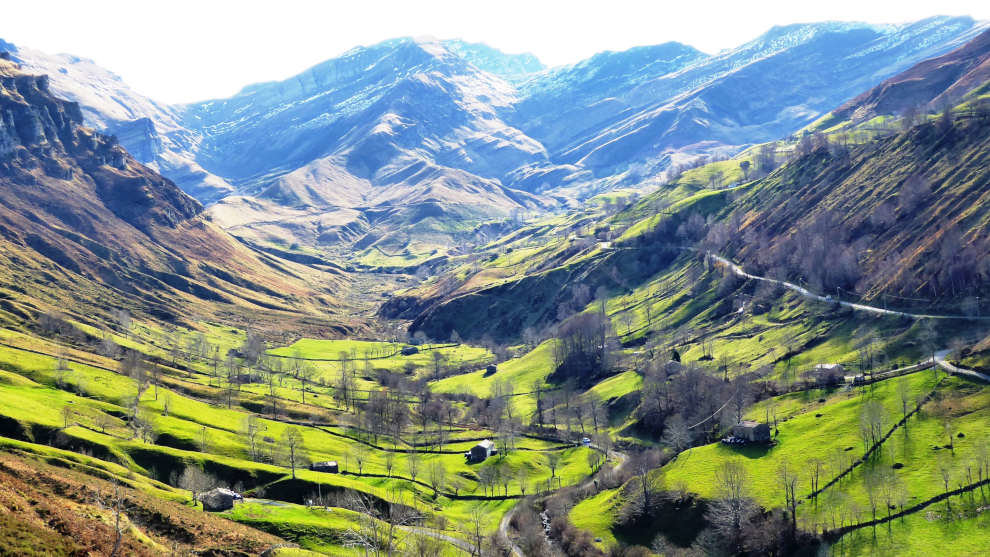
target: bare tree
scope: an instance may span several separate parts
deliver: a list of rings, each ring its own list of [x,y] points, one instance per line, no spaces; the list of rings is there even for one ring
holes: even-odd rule
[[[561,452],[554,451],[547,453],[547,464],[551,471],[551,481],[556,477],[556,470],[559,466],[561,461]]]
[[[864,450],[869,451],[871,447],[878,444],[883,437],[886,423],[886,410],[880,401],[875,399],[870,399],[863,404],[860,411],[860,432],[865,445]]]
[[[790,516],[791,522],[791,529],[792,535],[796,533],[797,527],[796,512],[798,501],[797,491],[798,477],[795,469],[788,461],[784,460],[779,464],[777,476],[782,488],[786,507]]]
[[[281,444],[284,461],[287,462],[291,469],[292,479],[296,479],[296,467],[304,461],[304,455],[303,438],[297,427],[287,427],[284,432],[281,439]]]
[[[723,463],[715,472],[715,478],[717,493],[717,497],[709,506],[705,516],[712,527],[725,541],[732,553],[740,553],[744,523],[757,508],[753,502],[748,496],[748,480],[742,464],[734,460]]]
[[[662,440],[679,453],[690,446],[692,442],[692,438],[691,433],[686,423],[679,414],[675,414],[665,422],[665,429]]]
[[[242,430],[244,437],[248,442],[249,456],[252,461],[259,461],[261,456],[259,444],[261,433],[267,428],[256,415],[252,414],[245,418],[242,426]]]
[[[306,404],[305,398],[307,383],[311,381],[316,374],[316,370],[312,365],[304,364],[298,368],[296,373],[300,388],[301,400],[302,404]]]
[[[363,474],[363,467],[369,455],[369,450],[363,445],[359,444],[354,446],[351,453],[358,467],[358,473],[359,475]]]
[[[386,451],[384,455],[384,462],[387,476],[390,477],[392,476],[392,471],[394,466],[395,458],[395,453],[392,451]]]
[[[405,538],[413,532],[406,527],[420,522],[423,518],[415,509],[413,505],[404,503],[402,492],[394,489],[389,492],[384,505],[380,504],[369,495],[354,491],[348,494],[344,506],[359,513],[356,527],[349,528],[344,535],[345,546],[362,547],[367,555],[394,555],[404,543]]]
[[[101,432],[105,434],[108,427],[112,427],[115,423],[115,418],[104,412],[100,412],[96,417],[95,425],[100,428]]]
[[[936,463],[937,472],[942,481],[943,481],[944,493],[948,493],[950,480],[952,475],[952,459],[943,452],[937,456]],[[949,505],[948,498],[946,498],[947,506]]]
[[[407,467],[410,477],[415,482],[419,471],[421,462],[421,458],[420,453],[414,451],[407,454]]]
[[[61,415],[63,423],[63,428],[66,429],[69,427],[71,422],[74,415],[74,411],[70,405],[67,404],[62,407],[61,411]]]
[[[201,426],[200,433],[199,444],[200,452],[206,453],[209,452],[210,443],[209,438],[209,429],[205,426]]]
[[[911,400],[911,394],[909,382],[905,380],[899,380],[897,386],[897,392],[902,408],[902,417],[906,418]],[[904,424],[906,431],[907,424],[907,420]]]
[[[440,459],[435,459],[430,463],[429,470],[429,483],[434,492],[434,498],[437,498],[441,489],[443,489],[446,479],[447,471]]]
[[[194,466],[187,466],[178,477],[173,478],[173,483],[182,489],[190,491],[191,497],[191,502],[195,505],[198,495],[213,488],[217,483],[215,478],[202,470]]]

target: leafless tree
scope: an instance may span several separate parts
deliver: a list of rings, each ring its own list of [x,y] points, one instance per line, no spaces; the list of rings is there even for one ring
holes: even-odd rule
[[[906,418],[911,400],[911,391],[909,382],[905,380],[899,380],[897,384],[897,392],[902,408],[902,416]],[[905,421],[904,425],[906,431],[907,422]]]
[[[384,455],[384,463],[386,471],[386,475],[391,478],[392,472],[394,466],[395,458],[395,453],[391,451],[386,451]]]
[[[873,446],[879,443],[883,436],[886,423],[886,410],[880,401],[876,399],[869,399],[861,406],[860,415],[860,430],[861,436],[864,442],[864,450],[867,451]]]
[[[733,553],[739,552],[741,546],[743,527],[748,517],[755,511],[756,507],[748,495],[748,482],[745,470],[739,462],[733,460],[724,463],[715,471],[715,478],[717,493],[716,499],[711,502],[705,515],[707,520],[715,531],[725,540]]]
[[[351,453],[358,468],[358,473],[359,475],[363,474],[363,467],[369,455],[368,449],[364,445],[358,444],[352,448]]]
[[[691,432],[679,413],[666,420],[663,440],[678,453],[689,447],[692,442]]]
[[[284,460],[291,468],[292,479],[296,479],[296,467],[302,463],[305,459],[303,442],[303,438],[298,428],[291,426],[285,429],[281,439],[281,446]]]
[[[131,330],[133,323],[130,313],[126,310],[120,309],[112,310],[112,316],[126,336],[130,335]]]
[[[108,427],[112,427],[115,423],[115,418],[104,412],[100,412],[95,419],[95,425],[100,428],[101,432],[105,434]]]
[[[259,444],[261,434],[267,428],[256,415],[252,414],[246,417],[243,422],[242,429],[243,434],[248,443],[249,452],[249,456],[252,461],[259,461],[261,454]]]
[[[420,468],[421,461],[420,453],[414,451],[407,454],[407,467],[410,477],[415,482]]]
[[[346,546],[363,548],[367,555],[384,556],[393,556],[404,544],[404,540],[413,533],[404,527],[414,525],[423,519],[410,501],[408,505],[402,492],[396,489],[390,490],[384,505],[379,504],[369,495],[355,491],[348,494],[344,506],[359,513],[358,526],[349,528],[344,535]]]
[[[429,466],[429,483],[434,492],[434,498],[438,497],[440,490],[444,487],[447,477],[447,472],[445,467],[440,459],[434,459]]]
[[[173,478],[173,484],[184,490],[190,491],[191,497],[191,501],[195,505],[198,495],[211,489],[217,484],[216,479],[199,468],[194,466],[187,466],[179,476]]]
[[[784,494],[785,505],[790,516],[792,536],[796,532],[797,528],[797,521],[796,512],[798,501],[797,489],[798,481],[797,471],[786,459],[779,464],[777,472],[777,476]]]

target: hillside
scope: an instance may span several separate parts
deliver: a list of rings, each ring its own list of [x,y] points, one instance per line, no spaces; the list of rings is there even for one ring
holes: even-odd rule
[[[849,121],[857,123],[879,116],[901,115],[909,109],[919,110],[940,109],[945,105],[956,103],[972,90],[990,80],[990,31],[986,31],[968,43],[942,56],[926,60],[891,78],[846,103],[831,113],[826,121]]]
[[[52,90],[58,97],[79,103],[85,125],[108,135],[114,135],[135,159],[171,179],[188,193],[204,203],[209,203],[231,192],[232,188],[226,181],[205,171],[195,160],[194,150],[200,139],[194,134],[181,126],[178,113],[174,108],[155,101],[133,90],[121,78],[90,60],[67,54],[52,55],[28,48],[22,48],[0,39],[0,52],[8,52],[26,73],[48,75]]]
[[[42,54],[0,42],[0,139],[0,555],[162,555],[584,557],[984,554],[990,505],[990,109],[987,25],[963,16],[892,25],[829,22],[778,26],[748,43],[711,55],[674,42],[598,54],[570,66],[547,68],[537,58],[458,40],[396,39],[353,49],[285,80],[249,85],[230,98],[167,107],[142,96],[88,60]],[[169,160],[184,168],[185,183],[169,179]]]
[[[542,328],[557,321],[558,306],[569,301],[574,284],[583,284],[593,293],[600,286],[609,290],[633,288],[663,268],[679,249],[693,244],[736,258],[759,275],[788,278],[805,284],[814,291],[905,308],[943,307],[945,313],[964,315],[977,311],[976,298],[985,296],[990,275],[977,254],[987,252],[987,177],[981,170],[987,163],[990,135],[985,110],[974,112],[964,107],[950,120],[932,120],[900,132],[876,134],[858,144],[824,136],[774,147],[791,160],[773,172],[734,191],[698,192],[711,184],[704,177],[712,173],[741,175],[737,160],[692,170],[665,188],[597,224],[594,216],[535,225],[489,247],[493,257],[468,271],[466,266],[442,280],[395,299],[384,307],[384,314],[415,318],[412,328],[442,339],[453,330],[470,339],[490,334],[498,338],[517,338],[525,327]],[[507,252],[540,245],[521,261]],[[504,259],[519,261],[505,268]],[[661,215],[655,210],[674,204]]]
[[[193,309],[206,313],[243,309],[305,312],[330,302],[307,284],[307,276],[340,283],[341,276],[279,260],[246,248],[202,215],[202,206],[166,179],[134,160],[114,139],[83,128],[80,105],[54,98],[47,77],[24,74],[11,62],[0,59],[0,104],[7,115],[0,130],[0,200],[0,256],[3,260],[5,318],[18,320],[54,308],[107,315],[116,306],[173,320]]]
[[[714,56],[705,56],[683,45],[671,44],[600,55],[569,68],[551,70],[522,86],[526,94],[517,111],[531,124],[516,124],[546,145],[554,161],[590,170],[598,178],[626,171],[631,164],[644,165],[637,173],[654,174],[682,161],[684,155],[718,153],[720,147],[731,153],[746,145],[776,139],[798,130],[832,108],[888,76],[972,38],[982,28],[967,18],[935,18],[901,26],[875,26],[852,23],[815,23],[774,28],[754,40]]]
[[[402,38],[357,48],[283,81],[250,85],[233,97],[168,107],[133,92],[119,78],[87,61],[65,55],[51,56],[9,45],[15,57],[35,70],[50,73],[55,91],[81,103],[87,123],[117,136],[126,148],[203,202],[214,205],[209,212],[220,226],[258,245],[378,269],[410,269],[456,254],[485,223],[526,214],[544,214],[617,187],[651,188],[667,172],[706,156],[731,156],[744,147],[793,133],[853,96],[921,60],[950,50],[984,30],[970,18],[937,17],[909,24],[880,26],[855,23],[815,23],[776,28],[745,44],[711,56],[677,42],[598,54],[568,67],[546,68],[532,56],[506,54],[487,46],[462,41]]]

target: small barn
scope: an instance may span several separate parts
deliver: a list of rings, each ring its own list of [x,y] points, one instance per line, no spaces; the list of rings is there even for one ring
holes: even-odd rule
[[[834,363],[825,363],[821,364],[817,364],[814,369],[818,372],[822,373],[826,373],[832,375],[841,376],[845,374],[845,369],[842,364]]]
[[[401,354],[404,356],[416,355],[419,351],[418,347],[414,346],[404,346],[401,350]]]
[[[771,438],[770,427],[766,424],[745,420],[740,422],[732,428],[732,436],[746,441],[752,443],[758,443],[769,442]]]
[[[497,372],[497,366],[494,364],[490,364],[486,366],[485,371],[485,376],[493,374]]]
[[[339,473],[339,467],[337,461],[324,461],[322,462],[315,462],[310,465],[310,469],[313,471],[327,473]]]
[[[471,449],[465,456],[472,462],[482,462],[497,452],[493,441],[487,439],[480,442]]]
[[[243,499],[241,495],[228,489],[222,488],[216,488],[198,495],[197,498],[203,505],[204,510],[214,512],[226,511],[230,509],[234,506],[235,502]]]

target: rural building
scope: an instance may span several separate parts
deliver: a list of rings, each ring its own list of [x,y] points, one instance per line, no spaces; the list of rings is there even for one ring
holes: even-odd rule
[[[406,346],[401,349],[401,354],[405,356],[413,355],[418,353],[419,351],[418,347],[414,346]]]
[[[824,373],[841,376],[845,374],[845,369],[842,364],[834,363],[826,363],[822,364],[817,364],[814,369],[819,372]]]
[[[494,374],[497,370],[497,366],[494,364],[490,364],[486,366],[486,375]]]
[[[668,360],[664,365],[664,370],[668,376],[677,375],[683,371],[684,367],[680,362],[673,360]]]
[[[466,455],[469,461],[476,462],[482,462],[497,452],[494,443],[490,440],[483,440],[473,447]]]
[[[199,495],[197,499],[202,502],[204,510],[214,512],[229,510],[234,506],[235,501],[242,500],[242,495],[228,489],[220,488],[216,488]]]
[[[315,462],[310,465],[310,469],[313,471],[328,473],[339,473],[339,467],[337,461],[324,461],[322,462]]]
[[[736,438],[742,439],[747,442],[756,443],[769,442],[771,438],[770,429],[768,425],[753,421],[744,420],[740,422],[732,428],[732,436]]]

